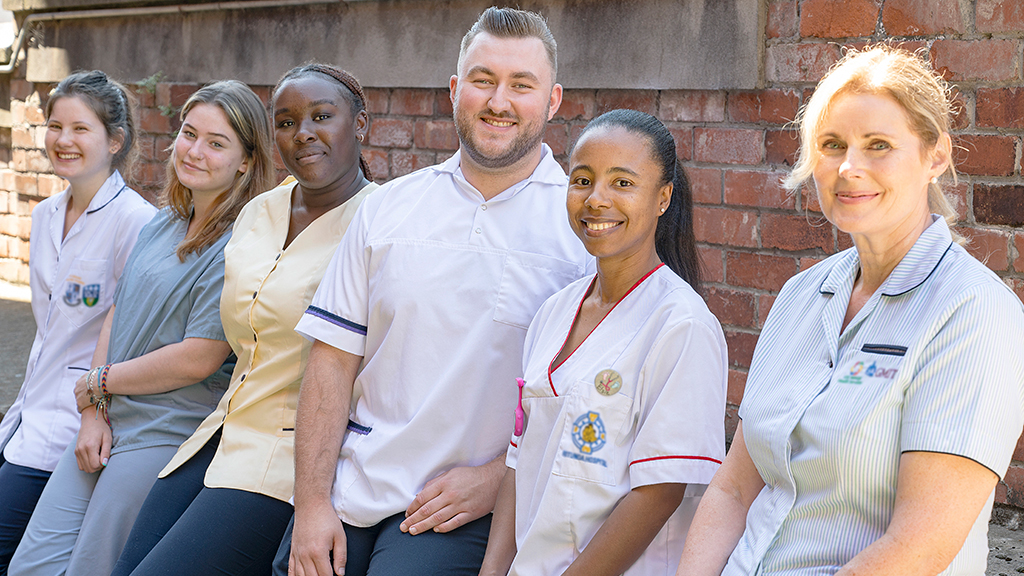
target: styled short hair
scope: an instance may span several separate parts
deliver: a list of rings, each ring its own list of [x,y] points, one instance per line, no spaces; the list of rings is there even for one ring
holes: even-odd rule
[[[121,146],[112,159],[112,165],[128,178],[137,155],[135,144],[137,140],[137,132],[133,98],[123,85],[111,79],[102,70],[76,71],[62,80],[51,92],[45,107],[45,118],[49,119],[55,103],[62,98],[74,96],[80,97],[96,115],[103,125],[108,137],[120,142]]]
[[[797,121],[801,140],[798,158],[792,171],[784,183],[787,189],[797,190],[811,178],[817,161],[816,143],[821,124],[838,97],[851,94],[870,94],[890,97],[901,107],[906,115],[910,128],[927,148],[935,147],[942,135],[949,133],[952,122],[952,104],[949,85],[934,70],[925,55],[884,44],[877,44],[860,50],[850,49],[819,82],[813,94],[801,110]],[[929,209],[945,218],[950,225],[955,223],[957,216],[952,204],[938,183],[930,183],[928,193]],[[955,183],[956,173],[951,157],[948,170]]]
[[[491,6],[484,11],[462,39],[458,63],[460,69],[466,53],[472,42],[480,33],[484,32],[499,38],[538,38],[544,46],[551,66],[553,83],[557,75],[557,44],[544,18],[539,14],[532,12],[512,8]]]
[[[216,106],[224,112],[243,149],[244,156],[249,164],[246,172],[236,175],[233,185],[217,198],[215,207],[202,224],[196,235],[180,243],[176,251],[181,262],[189,253],[199,252],[214,242],[230,229],[242,207],[252,198],[272,187],[276,178],[272,157],[270,128],[266,111],[258,96],[244,83],[234,80],[225,80],[204,86],[188,98],[179,114],[182,121],[197,104],[208,104]],[[192,216],[192,192],[180,182],[174,168],[174,146],[167,167],[167,181],[162,194],[162,204],[169,207],[177,218],[186,220]]]

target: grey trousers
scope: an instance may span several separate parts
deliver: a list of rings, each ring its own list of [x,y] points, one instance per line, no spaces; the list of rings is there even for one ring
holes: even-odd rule
[[[76,441],[72,441],[60,459],[41,496],[22,539],[11,561],[8,576],[109,575],[119,557],[136,517],[158,474],[178,449],[174,446],[159,446],[121,452],[110,457],[107,466],[98,473],[86,473],[79,470],[74,452]]]

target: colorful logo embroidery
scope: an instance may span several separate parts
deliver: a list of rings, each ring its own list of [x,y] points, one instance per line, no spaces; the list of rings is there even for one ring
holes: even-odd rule
[[[851,368],[850,373],[838,380],[839,384],[845,384],[858,385],[862,384],[865,378],[881,378],[889,380],[895,378],[899,368],[890,368],[878,367],[874,362],[865,368],[865,363],[861,361],[857,361]]]
[[[68,282],[63,297],[64,302],[69,306],[76,306],[81,303],[81,291],[82,287],[81,284],[74,282]]]
[[[586,454],[591,454],[598,451],[605,445],[606,439],[606,433],[604,424],[597,412],[589,411],[581,416],[574,421],[572,437],[574,443],[580,452]]]
[[[94,306],[99,302],[101,285],[99,284],[88,284],[82,290],[82,302],[88,307]]]

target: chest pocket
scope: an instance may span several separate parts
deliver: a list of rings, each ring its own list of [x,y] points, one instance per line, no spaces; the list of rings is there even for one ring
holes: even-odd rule
[[[832,414],[843,414],[842,418],[836,418],[834,424],[848,430],[854,430],[876,422],[875,412],[887,410],[890,404],[901,401],[902,393],[895,387],[900,380],[904,349],[897,347],[881,347],[874,345],[865,345],[858,351],[848,356],[835,373],[830,386],[831,403],[836,411]]]
[[[58,299],[57,306],[68,320],[76,327],[83,326],[107,310],[113,295],[114,285],[108,274],[109,261],[103,260],[95,260],[77,259],[72,264],[67,275],[55,288],[52,297]]]
[[[625,463],[628,453],[630,435],[628,421],[633,399],[623,394],[602,395],[597,392],[593,381],[578,380],[565,401],[565,420],[552,472],[556,475],[580,479],[612,486],[617,485],[625,474]]]
[[[556,292],[581,276],[581,271],[575,264],[547,256],[523,252],[511,251],[505,257],[493,319],[499,322],[526,329],[543,302]]]

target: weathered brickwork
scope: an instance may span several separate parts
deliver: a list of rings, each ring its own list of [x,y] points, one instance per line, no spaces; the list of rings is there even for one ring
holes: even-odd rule
[[[825,221],[813,193],[788,194],[779,183],[793,163],[798,143],[791,122],[821,76],[842,54],[841,45],[861,46],[870,41],[889,40],[926,53],[957,90],[956,155],[960,173],[959,184],[947,183],[961,218],[957,229],[971,238],[970,251],[996,272],[1024,299],[1024,186],[1021,176],[1024,121],[1024,4],[1008,0],[764,0],[766,7],[762,90],[566,90],[561,108],[547,129],[546,140],[563,163],[570,144],[592,117],[619,106],[651,112],[666,122],[678,141],[678,151],[691,180],[695,201],[695,226],[708,277],[707,301],[724,325],[730,352],[728,427],[732,434],[754,346],[776,294],[788,277],[851,245],[851,241]],[[9,164],[0,171],[0,279],[26,283],[30,210],[42,199],[62,189],[61,181],[50,174],[43,151],[42,104],[50,87],[14,79],[11,86],[13,123]],[[372,123],[365,155],[378,182],[387,180],[444,160],[458,145],[447,89],[366,88]],[[142,160],[132,179],[152,199],[163,177],[166,152],[178,124],[175,111],[198,86],[167,81],[132,87],[139,98]],[[998,502],[1024,507],[1024,442],[1020,443],[1005,484],[997,493]],[[264,100],[269,98],[271,87],[254,87]]]

